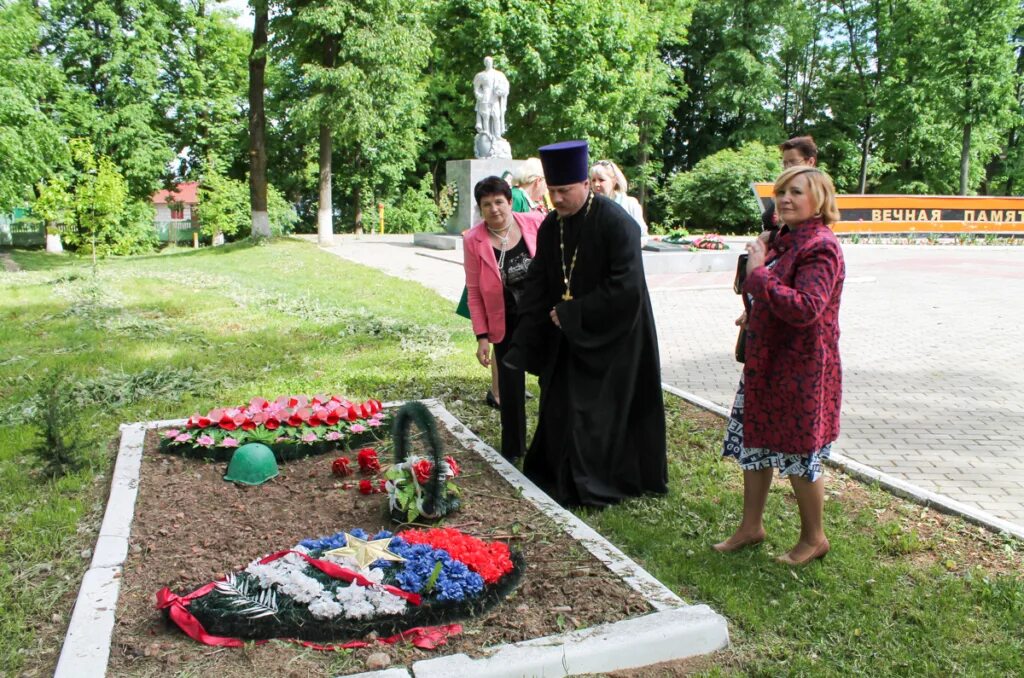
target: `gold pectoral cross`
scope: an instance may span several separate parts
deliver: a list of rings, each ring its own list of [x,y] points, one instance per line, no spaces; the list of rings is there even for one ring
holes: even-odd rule
[[[566,291],[562,296],[562,300],[567,301],[572,300],[573,298],[572,294],[567,290]]]

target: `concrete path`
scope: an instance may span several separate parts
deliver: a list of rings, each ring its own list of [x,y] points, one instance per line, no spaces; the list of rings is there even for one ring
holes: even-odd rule
[[[846,245],[847,278],[841,314],[844,397],[842,436],[838,446],[844,455],[882,472],[1024,528],[1024,362],[1024,247]],[[728,410],[741,371],[731,356],[741,304],[731,290],[730,272],[647,276],[658,325],[664,382]],[[340,236],[332,253],[429,286],[453,301],[458,299],[463,283],[460,251],[435,251],[412,247],[411,236]]]

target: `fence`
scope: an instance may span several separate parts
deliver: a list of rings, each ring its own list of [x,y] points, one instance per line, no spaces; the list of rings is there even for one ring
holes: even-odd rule
[[[43,224],[31,218],[27,209],[21,208],[15,208],[14,212],[9,214],[0,214],[0,246],[24,247],[45,246],[45,228]]]
[[[155,224],[157,239],[163,243],[177,243],[186,242],[191,243],[193,239],[193,234],[199,233],[199,226],[188,220],[173,220],[171,221],[156,221]]]

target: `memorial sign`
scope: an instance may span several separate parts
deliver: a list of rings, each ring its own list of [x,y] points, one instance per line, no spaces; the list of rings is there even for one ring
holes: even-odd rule
[[[965,233],[1024,234],[1024,197],[978,196],[944,196],[848,194],[836,196],[841,219],[831,226],[835,233]],[[773,183],[751,183],[752,188],[762,213],[773,203]]]

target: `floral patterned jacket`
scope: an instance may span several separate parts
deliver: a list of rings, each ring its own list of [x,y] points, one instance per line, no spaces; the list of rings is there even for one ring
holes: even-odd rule
[[[743,289],[755,299],[748,320],[745,366],[744,443],[747,447],[767,448],[789,454],[811,454],[838,438],[842,390],[842,374],[838,343],[840,334],[838,317],[845,272],[844,258],[837,238],[820,219],[812,219],[791,230],[784,229],[771,246],[767,261],[776,261],[772,269],[763,266],[749,273]]]

